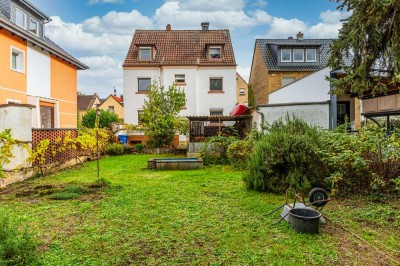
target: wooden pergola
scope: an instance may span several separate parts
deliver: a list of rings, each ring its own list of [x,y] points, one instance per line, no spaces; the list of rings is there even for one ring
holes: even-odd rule
[[[240,138],[244,138],[246,133],[251,129],[251,124],[252,116],[248,115],[242,115],[238,116],[191,116],[187,117],[189,121],[189,142],[200,142],[205,141],[208,137],[220,135],[224,135],[228,136],[237,134]]]

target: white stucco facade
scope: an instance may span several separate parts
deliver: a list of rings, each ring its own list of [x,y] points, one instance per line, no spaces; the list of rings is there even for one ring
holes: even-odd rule
[[[167,87],[172,85],[175,80],[175,75],[185,75],[185,84],[177,86],[184,90],[186,97],[186,105],[179,115],[184,116],[198,116],[202,115],[206,116],[210,115],[210,110],[222,110],[224,115],[228,115],[235,106],[236,100],[236,67],[210,67],[188,66],[165,66],[159,67],[124,68],[123,78],[124,96],[124,115],[125,123],[138,125],[138,111],[142,110],[144,101],[146,98],[146,94],[138,91],[138,78],[151,78],[151,82],[155,81],[162,85]],[[210,92],[210,78],[222,78],[223,88],[222,92]]]
[[[50,98],[50,81],[51,83],[50,76],[50,56],[47,52],[39,50],[41,48],[33,47],[32,45],[28,45],[27,50],[27,93],[28,95],[45,97]]]
[[[270,94],[269,95],[269,104],[294,103],[317,102],[322,102],[330,100],[330,83],[326,79],[330,74],[330,68],[327,67],[309,75]]]

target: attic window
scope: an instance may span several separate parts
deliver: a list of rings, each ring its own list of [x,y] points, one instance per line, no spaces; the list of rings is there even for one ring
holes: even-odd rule
[[[306,62],[316,62],[316,49],[306,49]]]
[[[291,49],[281,49],[281,62],[291,62]]]
[[[239,93],[241,95],[245,95],[245,88],[240,88]]]
[[[293,49],[293,62],[304,62],[304,50],[302,49]]]
[[[139,48],[140,54],[140,60],[152,60],[152,48],[150,47],[141,47]]]
[[[209,50],[210,59],[221,59],[222,57],[222,51],[221,53],[222,49],[221,46],[212,46],[214,47],[210,47]]]
[[[26,29],[26,20],[27,14],[20,10],[21,9],[16,8],[16,24],[21,27],[25,29]]]
[[[36,35],[40,34],[39,33],[38,26],[38,22],[32,18],[30,18],[29,29],[30,32]]]

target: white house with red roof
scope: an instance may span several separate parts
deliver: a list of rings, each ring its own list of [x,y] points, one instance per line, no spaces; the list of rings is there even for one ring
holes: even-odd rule
[[[139,118],[149,85],[155,82],[163,86],[170,86],[175,83],[179,87],[183,89],[186,95],[186,106],[181,110],[180,116],[218,116],[227,115],[236,105],[236,63],[231,40],[229,30],[209,30],[209,23],[201,23],[202,30],[173,30],[169,24],[165,30],[136,30],[129,50],[123,66],[124,107],[125,111],[124,115],[125,123],[138,125]]]

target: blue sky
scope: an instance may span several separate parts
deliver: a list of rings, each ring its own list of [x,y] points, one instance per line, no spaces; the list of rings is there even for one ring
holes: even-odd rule
[[[340,19],[348,17],[347,12],[340,12],[336,10],[338,4],[327,0],[172,0],[30,0],[35,5],[51,17],[53,21],[46,26],[46,35],[70,53],[88,65],[90,69],[79,73],[78,90],[87,94],[98,92],[103,98],[111,93],[114,87],[122,94],[122,65],[135,29],[164,29],[166,24],[171,24],[173,29],[200,29],[201,21],[210,21],[210,29],[223,28],[230,29],[239,72],[244,78],[248,79],[252,58],[255,38],[286,38],[290,36],[295,36],[298,31],[304,32],[306,38],[336,38],[341,24]]]

